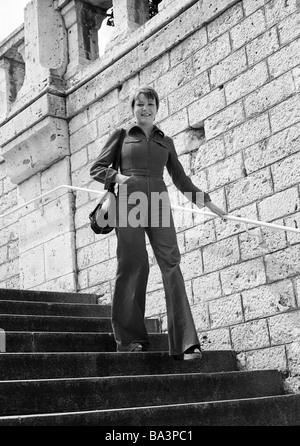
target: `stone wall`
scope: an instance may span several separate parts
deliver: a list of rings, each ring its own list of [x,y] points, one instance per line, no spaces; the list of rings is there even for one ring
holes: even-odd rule
[[[103,20],[105,10],[113,4],[116,22],[114,38],[102,57],[96,58],[97,41],[87,57],[86,42],[83,38],[80,1],[61,0],[49,3],[52,13],[47,23],[58,28],[52,36],[52,56],[45,60],[45,35],[38,36],[38,45],[26,44],[34,17],[43,20],[45,12],[34,1],[25,13],[25,62],[27,75],[14,103],[8,103],[2,126],[1,143],[4,162],[0,163],[0,213],[62,184],[101,190],[101,185],[91,181],[88,170],[113,128],[128,125],[132,119],[128,101],[131,91],[139,84],[152,84],[160,94],[161,106],[157,120],[158,125],[175,140],[177,151],[188,174],[198,186],[209,192],[214,202],[234,215],[295,227],[300,226],[299,196],[300,86],[300,0],[254,0],[232,1],[163,0],[159,5],[159,13],[149,21],[144,0],[90,1],[94,13],[98,18],[92,27],[98,29]],[[282,231],[249,227],[236,222],[207,218],[204,225],[202,215],[173,211],[182,258],[182,269],[203,349],[235,349],[238,353],[241,369],[278,368],[286,373],[288,391],[298,391],[300,387],[300,254],[299,235]],[[0,260],[0,286],[90,292],[98,293],[100,303],[110,303],[116,268],[116,235],[96,237],[89,228],[87,217],[96,200],[95,194],[64,192],[23,209],[19,223],[13,213],[1,227]],[[149,247],[151,267],[147,303],[147,316],[159,314],[166,329],[165,307],[162,282],[157,264]],[[173,203],[190,207],[172,184],[166,173],[166,180]],[[15,36],[13,54],[22,46]],[[34,71],[39,82],[34,84]]]

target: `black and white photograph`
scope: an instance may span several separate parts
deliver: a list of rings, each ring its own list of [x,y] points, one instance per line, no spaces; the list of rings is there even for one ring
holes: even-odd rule
[[[99,427],[98,442],[203,442],[203,427],[300,427],[300,0],[11,0],[0,0],[0,427],[75,426]]]

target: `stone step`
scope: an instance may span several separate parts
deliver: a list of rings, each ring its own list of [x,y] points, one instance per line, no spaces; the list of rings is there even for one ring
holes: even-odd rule
[[[28,290],[8,289],[4,289],[0,288],[0,300],[10,300],[25,301],[46,302],[69,303],[97,304],[99,296],[95,294],[89,294],[65,292],[42,291]]]
[[[237,365],[236,357],[232,351],[209,351],[203,353],[202,361],[181,361],[175,360],[166,352],[120,353],[50,353],[0,354],[0,380],[24,380],[70,378],[140,375],[168,374],[191,373],[206,373],[226,371],[237,371]]]
[[[0,314],[34,315],[53,316],[65,316],[88,317],[111,317],[111,306],[107,305],[88,304],[70,303],[57,303],[41,302],[0,300]]]
[[[181,440],[202,440],[203,432],[198,430],[186,431],[177,428],[187,426],[193,427],[198,426],[300,426],[300,394],[295,394],[232,400],[172,405],[166,405],[138,408],[86,411],[80,412],[40,415],[0,417],[0,426],[113,426],[115,435],[124,432],[124,426],[132,427],[130,431],[126,429],[126,433],[136,431],[139,435],[139,439],[145,434],[148,440],[155,440],[155,433],[150,439],[150,431],[159,432],[158,426],[175,427],[175,431],[181,431]],[[141,431],[133,427],[144,427]],[[108,434],[113,435],[112,430],[107,430]],[[149,431],[145,427],[150,426]]]
[[[21,352],[25,353],[58,352],[116,352],[116,344],[114,338],[113,333],[83,332],[21,332],[6,332],[6,350],[8,353]],[[168,337],[166,333],[149,333],[150,351],[168,351]]]
[[[206,373],[192,373],[160,375],[109,377],[71,379],[0,381],[0,416],[70,412],[93,410],[103,410],[164,405],[182,404],[245,398],[254,398],[264,396],[273,396],[283,394],[283,385],[280,373],[275,370],[264,370],[266,371]]]
[[[109,318],[86,317],[54,316],[22,315],[12,315],[0,314],[0,328],[6,331],[28,331],[57,332],[112,332],[111,319]],[[159,319],[146,319],[145,321],[148,332],[159,332],[161,329]]]

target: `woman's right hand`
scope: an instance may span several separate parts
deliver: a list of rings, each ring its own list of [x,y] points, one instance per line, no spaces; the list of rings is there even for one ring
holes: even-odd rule
[[[115,178],[115,182],[119,184],[122,184],[130,178],[130,176],[128,176],[121,174],[118,173]]]

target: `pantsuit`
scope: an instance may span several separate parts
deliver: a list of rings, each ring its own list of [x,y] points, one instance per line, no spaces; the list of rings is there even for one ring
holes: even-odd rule
[[[119,187],[117,202],[117,270],[112,307],[112,323],[118,351],[131,351],[136,344],[142,344],[144,351],[149,349],[149,337],[144,323],[146,293],[149,270],[148,254],[146,248],[146,234],[149,240],[162,275],[166,301],[169,343],[169,351],[171,355],[179,355],[192,346],[200,346],[185,288],[184,280],[180,268],[180,254],[169,201],[165,199],[160,207],[160,212],[155,208],[152,199],[153,193],[168,193],[162,177],[165,165],[175,185],[182,192],[190,192],[195,203],[196,192],[201,192],[185,173],[176,153],[172,139],[165,136],[156,126],[148,140],[141,128],[133,125],[128,129],[122,146],[120,167],[121,173],[128,176],[128,180]],[[118,133],[114,133],[110,138],[91,169],[91,174],[94,179],[104,183],[106,188],[113,182],[116,173],[110,166],[116,154]],[[133,202],[129,199],[137,192],[143,192],[146,201]],[[129,224],[132,212],[136,218],[134,224]],[[204,193],[204,201],[210,201],[209,195]],[[164,219],[168,212],[169,220]]]

